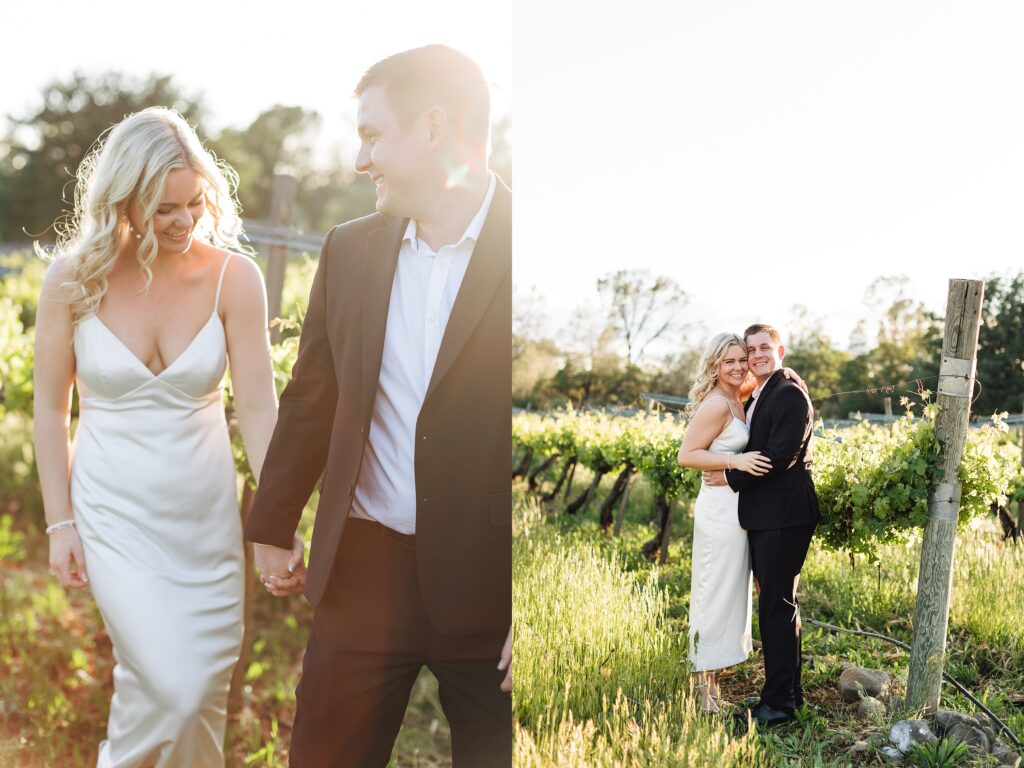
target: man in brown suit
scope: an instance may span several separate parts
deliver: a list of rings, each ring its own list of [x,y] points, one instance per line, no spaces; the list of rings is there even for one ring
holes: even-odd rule
[[[315,611],[298,690],[290,760],[292,766],[386,766],[416,677],[425,664],[438,678],[441,704],[450,723],[454,766],[511,766],[511,420],[511,191],[488,170],[489,93],[480,69],[464,55],[443,46],[427,46],[391,56],[370,68],[356,87],[361,145],[355,169],[370,176],[377,189],[377,213],[333,228],[325,240],[312,288],[291,382],[281,396],[279,416],[246,530],[266,587],[278,596],[302,589]],[[289,568],[291,541],[304,505],[322,474],[321,493],[311,544],[309,570]]]

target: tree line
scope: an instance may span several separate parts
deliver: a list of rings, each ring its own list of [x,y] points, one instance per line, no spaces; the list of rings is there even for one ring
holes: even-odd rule
[[[269,105],[248,125],[211,130],[208,108],[201,93],[189,93],[169,76],[155,74],[140,80],[115,71],[95,74],[76,73],[66,79],[56,80],[43,87],[37,108],[8,118],[11,126],[0,140],[0,242],[53,241],[53,223],[72,210],[75,171],[99,136],[126,116],[149,106],[166,106],[178,110],[197,130],[207,147],[239,173],[238,195],[246,219],[266,219],[270,212],[271,184],[274,173],[290,173],[299,181],[293,223],[304,230],[325,232],[333,225],[374,211],[374,186],[352,169],[352,157],[347,157],[336,140],[327,153],[314,152],[322,119],[316,111],[293,105]],[[492,168],[511,184],[510,115],[503,115],[493,124]],[[354,125],[349,138],[355,140]]]
[[[514,305],[513,394],[515,406],[540,410],[559,407],[644,406],[640,394],[650,392],[685,396],[689,391],[705,334],[680,322],[690,298],[674,280],[642,270],[622,270],[598,277],[596,287],[600,302],[580,309],[556,336],[548,326],[544,298],[536,289],[518,294]],[[858,322],[847,347],[841,346],[823,330],[821,321],[799,306],[785,331],[786,363],[806,380],[819,417],[844,419],[851,413],[883,413],[887,397],[898,414],[902,397],[922,389],[936,391],[944,319],[913,297],[911,281],[905,277],[880,277],[866,290],[865,303],[870,318]],[[1020,413],[1024,404],[1024,272],[987,279],[978,357],[977,388],[971,412],[980,416],[999,411]],[[660,356],[650,353],[655,347],[663,350]]]

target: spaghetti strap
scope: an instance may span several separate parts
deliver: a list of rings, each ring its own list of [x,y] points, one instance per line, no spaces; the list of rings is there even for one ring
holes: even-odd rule
[[[721,399],[726,402],[732,416],[735,418],[740,419],[736,415],[733,409],[733,405],[728,399],[721,395],[710,395],[705,398],[704,402],[711,399]]]
[[[223,281],[227,266],[232,257],[233,253],[228,250],[228,254],[223,263],[221,268],[216,290],[214,309],[213,310],[215,314],[218,311],[219,305],[219,299]]]

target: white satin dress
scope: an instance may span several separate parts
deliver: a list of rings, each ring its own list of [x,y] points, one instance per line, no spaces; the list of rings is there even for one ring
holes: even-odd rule
[[[226,368],[226,340],[217,305],[229,255],[221,268],[212,314],[184,352],[159,375],[154,375],[95,314],[77,324],[74,336],[80,415],[72,452],[71,497],[73,512],[84,547],[91,588],[112,641],[115,662],[107,738],[99,747],[98,768],[222,768],[227,698],[232,672],[239,656],[243,626],[244,559],[234,464],[222,399],[222,382]]]
[[[752,649],[752,578],[747,533],[738,522],[738,494],[728,486],[710,487],[702,484],[694,506],[694,525],[689,625],[689,656],[692,671],[708,671],[728,667],[745,660]],[[743,451],[749,439],[749,431],[745,422],[734,415],[729,424],[709,446],[709,452],[717,454],[737,454]]]

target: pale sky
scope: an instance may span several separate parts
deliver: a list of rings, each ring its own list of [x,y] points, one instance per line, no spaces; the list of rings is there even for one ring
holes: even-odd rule
[[[1024,3],[1012,2],[808,2],[550,3],[543,24],[525,26],[525,48],[545,55],[523,55],[517,68],[516,185],[516,269],[520,285],[538,284],[554,309],[596,299],[595,275],[625,267],[645,268],[675,277],[693,297],[688,319],[702,321],[709,333],[741,329],[755,318],[786,326],[792,304],[805,303],[843,347],[856,320],[871,314],[862,303],[865,288],[879,275],[907,274],[915,280],[915,296],[941,312],[949,277],[977,278],[1024,265]]]
[[[243,125],[275,102],[320,110],[327,132],[348,130],[352,86],[366,66],[391,53],[432,41],[454,45],[479,61],[495,90],[496,108],[513,114],[515,165],[515,280],[520,290],[536,284],[546,296],[553,330],[580,304],[597,302],[595,277],[623,267],[644,268],[676,278],[692,296],[686,320],[702,322],[708,333],[739,329],[755,318],[787,326],[793,304],[805,304],[842,346],[857,319],[871,315],[862,298],[867,286],[880,275],[910,274],[915,296],[941,312],[949,277],[982,277],[1024,267],[1024,4],[1009,0],[972,4],[928,1],[788,2],[538,2],[499,4],[452,0],[428,3],[328,4],[299,0],[283,3],[148,4],[106,0],[85,5],[65,1],[9,4],[0,14],[6,37],[0,49],[0,114],[25,114],[45,83],[77,69],[172,73],[180,86],[204,92],[216,126]]]
[[[203,92],[215,130],[228,125],[242,127],[273,104],[296,105],[319,111],[324,120],[324,133],[346,131],[342,136],[355,152],[353,88],[366,68],[389,54],[430,43],[443,43],[459,49],[479,62],[492,87],[495,113],[511,112],[509,82],[515,62],[516,41],[508,29],[494,23],[486,5],[466,0],[445,0],[439,3],[329,3],[313,0],[183,3],[130,2],[126,0],[99,0],[89,3],[53,1],[6,4],[0,15],[5,38],[0,48],[0,71],[5,73],[0,99],[0,115],[24,114],[38,108],[41,89],[54,78],[67,78],[77,69],[87,73],[115,70],[142,77],[151,73],[170,74],[185,93]]]

